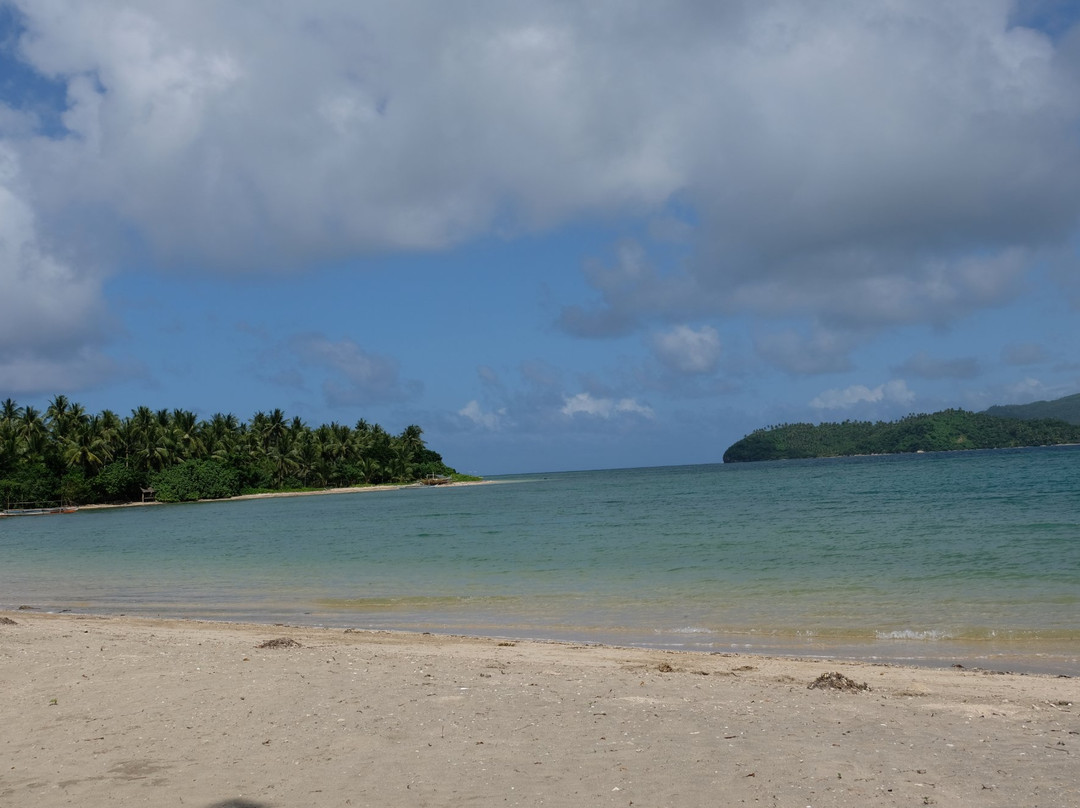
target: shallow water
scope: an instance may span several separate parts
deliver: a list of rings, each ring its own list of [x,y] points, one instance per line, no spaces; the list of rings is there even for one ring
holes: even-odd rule
[[[0,519],[0,606],[82,611],[612,642],[698,650],[838,655],[944,664],[960,660],[986,667],[1080,673],[1080,447],[580,472],[498,478],[498,484],[81,512],[73,515]]]

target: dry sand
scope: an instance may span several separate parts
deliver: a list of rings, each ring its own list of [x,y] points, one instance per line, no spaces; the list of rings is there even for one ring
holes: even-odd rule
[[[276,806],[814,806],[1079,806],[1080,802],[1080,679],[786,659],[386,633],[11,612],[0,618],[0,750],[0,805],[10,808],[75,805],[85,808],[134,805],[248,808]],[[807,688],[825,672],[838,672],[869,691]],[[286,638],[299,645],[259,648],[266,641]]]

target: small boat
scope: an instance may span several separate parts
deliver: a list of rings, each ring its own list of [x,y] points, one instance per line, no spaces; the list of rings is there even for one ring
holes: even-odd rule
[[[431,486],[448,484],[452,482],[452,478],[444,475],[435,475],[433,474],[428,477],[420,479],[419,481],[422,485]]]
[[[24,516],[37,515],[68,514],[77,512],[78,508],[76,505],[57,505],[53,506],[31,507],[23,508],[19,507],[6,509],[0,511],[0,515],[5,516]]]

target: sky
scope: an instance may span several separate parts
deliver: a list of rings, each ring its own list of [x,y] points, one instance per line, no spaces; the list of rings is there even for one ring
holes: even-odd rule
[[[428,444],[459,470],[481,475],[717,462],[729,445],[757,427],[796,421],[891,420],[912,413],[1049,399],[1080,392],[1080,6],[1079,0],[776,0],[568,2],[317,0],[138,2],[119,0],[0,0],[0,397],[42,408],[59,393],[95,412],[149,407],[251,415],[278,407],[310,424],[376,422],[393,433],[418,423]]]

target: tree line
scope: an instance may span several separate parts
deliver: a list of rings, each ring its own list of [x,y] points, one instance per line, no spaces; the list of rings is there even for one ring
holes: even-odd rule
[[[894,422],[845,421],[841,423],[802,423],[774,425],[754,431],[728,448],[722,458],[726,462],[808,458],[1038,446],[1080,442],[1080,426],[1053,419],[1019,420],[954,409],[929,414],[913,414]]]
[[[430,475],[455,475],[438,453],[426,447],[421,427],[411,424],[396,436],[361,418],[353,427],[335,422],[312,428],[298,418],[288,418],[281,409],[257,413],[245,423],[234,415],[218,413],[202,421],[191,410],[136,408],[125,418],[107,409],[94,415],[62,395],[56,395],[44,411],[7,399],[0,404],[0,503],[9,508],[18,503],[68,502],[77,504],[139,501],[143,489],[154,489],[158,501],[186,501],[268,491],[411,482]]]

